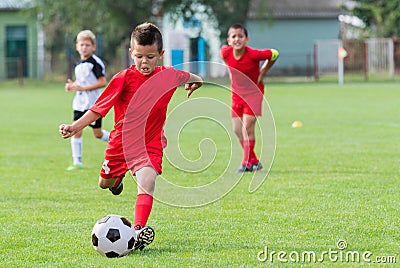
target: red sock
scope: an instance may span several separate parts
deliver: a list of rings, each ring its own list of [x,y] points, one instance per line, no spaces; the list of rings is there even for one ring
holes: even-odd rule
[[[248,141],[249,147],[249,164],[257,164],[259,161],[254,151],[255,144],[255,140],[250,140]]]
[[[153,202],[153,198],[151,195],[145,194],[138,194],[137,197],[135,207],[134,226],[139,225],[142,227],[147,225],[146,224],[148,219],[151,211],[152,209]]]
[[[240,140],[240,143],[242,147],[243,151],[243,155],[242,164],[241,164],[242,166],[247,165],[249,156],[249,145],[248,140]]]
[[[244,140],[239,140],[240,143],[242,148],[244,148]]]
[[[243,156],[242,165],[249,165],[258,163],[259,160],[258,159],[254,151],[255,144],[255,140],[243,140],[241,141],[240,141],[242,145],[244,153]]]

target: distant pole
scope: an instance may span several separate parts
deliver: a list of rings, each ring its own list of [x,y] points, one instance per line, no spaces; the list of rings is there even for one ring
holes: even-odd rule
[[[198,64],[198,71],[199,75],[203,77],[206,76],[207,73],[205,61],[206,61],[206,50],[205,41],[203,37],[199,37],[198,42]]]
[[[96,53],[98,57],[102,58],[103,49],[103,45],[102,34],[100,33],[98,34],[97,35],[97,45],[96,52],[98,53]]]
[[[344,79],[344,67],[343,58],[339,58],[338,61],[338,81],[339,85],[343,85]]]
[[[19,84],[22,86],[24,84],[23,79],[23,59],[20,55],[20,57],[18,57],[17,63]]]
[[[343,48],[343,43],[344,42],[340,41],[338,49],[338,81],[339,85],[343,85],[344,81],[344,59],[347,55],[347,51]]]
[[[343,47],[343,39],[344,41],[346,35],[345,26],[345,16],[343,15],[339,15],[338,17],[338,21],[339,19],[341,25],[340,29],[339,36],[338,55],[338,83],[339,85],[343,85],[344,79],[344,62],[343,60],[345,56],[346,58],[346,52]]]
[[[368,59],[368,46],[367,41],[364,40],[364,54],[363,52],[364,58],[364,80],[367,81],[368,81],[368,74],[369,70],[368,65],[369,64]]]
[[[66,78],[72,78],[72,56],[73,54],[72,47],[69,41],[66,41],[66,49],[67,63],[67,67],[68,77]],[[67,40],[69,40],[68,37]]]
[[[314,43],[314,77],[317,82],[319,79],[318,62],[318,47],[317,43]]]

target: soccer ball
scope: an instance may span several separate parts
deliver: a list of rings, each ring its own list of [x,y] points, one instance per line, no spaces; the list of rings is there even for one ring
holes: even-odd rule
[[[134,233],[131,222],[123,216],[117,215],[107,215],[97,221],[92,230],[91,236],[92,240],[92,244],[95,250],[102,255],[110,258],[121,257],[127,254],[132,251],[135,242]]]

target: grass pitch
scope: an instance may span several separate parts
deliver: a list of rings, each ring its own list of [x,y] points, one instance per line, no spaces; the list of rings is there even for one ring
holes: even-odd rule
[[[106,144],[95,139],[88,128],[84,134],[84,170],[73,172],[64,171],[71,161],[69,141],[62,140],[58,133],[58,124],[72,121],[71,103],[73,95],[64,92],[62,83],[27,81],[20,87],[16,81],[0,82],[1,123],[0,132],[0,209],[0,267],[254,267],[299,265],[321,267],[348,267],[399,263],[399,217],[400,213],[399,176],[400,123],[399,110],[400,89],[397,83],[355,83],[339,86],[333,83],[301,83],[293,84],[273,83],[267,86],[266,95],[275,119],[277,144],[275,159],[268,177],[258,190],[253,193],[247,192],[251,175],[247,174],[220,200],[195,208],[181,208],[156,201],[148,223],[156,230],[156,240],[143,251],[117,259],[107,259],[97,254],[91,246],[90,233],[95,221],[106,214],[120,214],[132,219],[136,184],[128,173],[124,193],[116,197],[96,186]],[[195,186],[209,183],[220,174],[225,161],[233,161],[235,167],[239,165],[240,155],[230,155],[230,143],[235,149],[239,146],[236,140],[226,143],[229,139],[217,124],[205,120],[194,123],[195,131],[188,130],[190,138],[182,137],[180,145],[187,158],[196,160],[201,155],[198,142],[209,134],[218,149],[210,167],[199,173],[178,173],[168,161],[164,161],[164,173],[183,186]],[[207,85],[192,96],[217,99],[229,104],[229,93],[216,90],[214,86]],[[172,105],[176,105],[184,100],[185,93],[180,90],[175,94]],[[103,126],[109,130],[112,126],[112,115],[108,115]],[[294,120],[303,122],[302,128],[290,128]],[[234,171],[227,169],[224,177],[235,177]],[[222,109],[215,114],[224,114],[226,110]]]

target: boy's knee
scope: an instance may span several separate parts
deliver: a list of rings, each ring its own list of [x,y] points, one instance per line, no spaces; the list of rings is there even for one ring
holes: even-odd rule
[[[100,139],[103,137],[103,133],[97,134],[99,133],[96,133],[94,134],[95,138]]]
[[[254,132],[255,134],[254,129],[255,128],[246,128],[245,132],[246,130],[246,135],[249,136],[254,136]]]
[[[240,138],[242,138],[242,128],[233,128],[233,131],[236,136]]]
[[[109,180],[104,179],[101,177],[99,177],[98,186],[103,189],[106,189],[110,187],[109,184]]]

